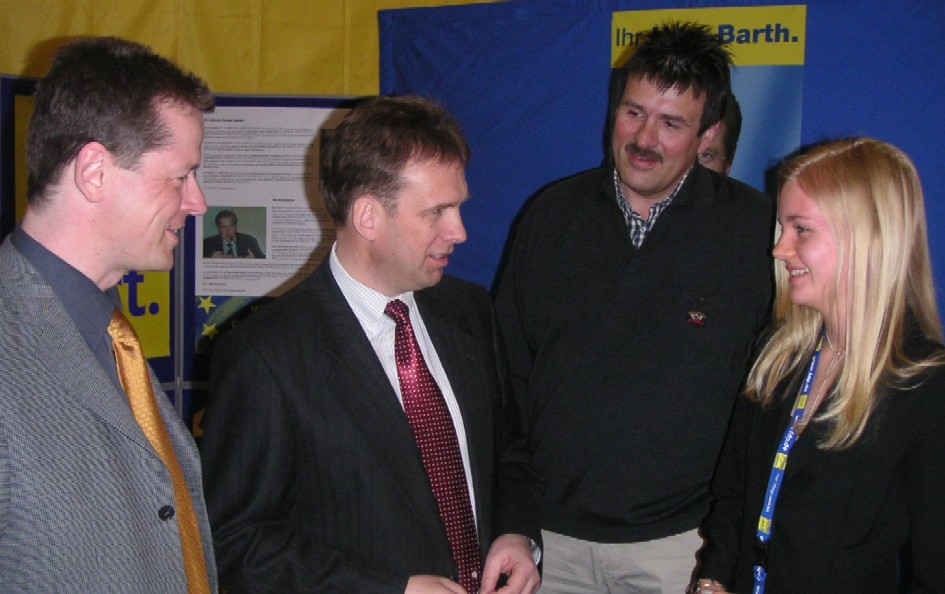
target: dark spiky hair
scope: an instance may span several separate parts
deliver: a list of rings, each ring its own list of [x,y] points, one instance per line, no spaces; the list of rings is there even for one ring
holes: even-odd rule
[[[708,26],[691,22],[668,22],[654,28],[630,58],[624,69],[625,81],[634,78],[642,78],[654,83],[663,91],[673,88],[683,92],[691,88],[696,98],[705,98],[700,128],[700,134],[720,120],[724,111],[726,97],[731,93],[731,75],[732,59],[729,51],[716,34],[712,33]]]

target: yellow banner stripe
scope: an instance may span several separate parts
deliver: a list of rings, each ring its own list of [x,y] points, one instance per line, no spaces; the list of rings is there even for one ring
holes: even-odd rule
[[[728,46],[736,66],[772,65],[803,65],[805,58],[806,34],[806,5],[789,5],[785,6],[727,8],[682,9],[614,12],[612,20],[612,68],[622,67],[636,48],[654,28],[668,21],[693,21],[708,25]]]

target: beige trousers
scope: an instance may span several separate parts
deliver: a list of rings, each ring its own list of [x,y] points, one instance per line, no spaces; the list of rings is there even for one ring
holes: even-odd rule
[[[696,563],[696,554],[703,542],[696,529],[687,532],[656,540],[634,543],[596,543],[573,538],[543,530],[543,582],[538,594],[683,594],[691,580]]]

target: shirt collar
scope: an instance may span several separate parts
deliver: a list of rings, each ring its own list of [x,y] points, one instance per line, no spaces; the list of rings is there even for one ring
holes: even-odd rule
[[[658,213],[665,209],[673,200],[677,195],[694,167],[693,163],[682,177],[673,190],[666,198],[650,206],[650,214]],[[616,197],[619,204],[626,205],[626,209],[630,212],[634,212],[630,204],[625,198],[620,187],[620,181],[618,172],[615,167],[613,172]]]
[[[11,241],[16,248],[41,275],[50,286],[88,344],[92,345],[101,338],[102,332],[106,333],[114,311],[120,304],[117,290],[113,287],[103,292],[92,280],[60,258],[37,241],[19,227],[11,233]]]
[[[364,328],[369,338],[382,331],[390,328],[393,321],[383,313],[388,303],[395,299],[401,299],[412,312],[415,305],[414,292],[409,292],[393,297],[389,297],[365,285],[350,275],[341,263],[336,253],[337,243],[334,243],[328,258],[331,271],[343,295]]]

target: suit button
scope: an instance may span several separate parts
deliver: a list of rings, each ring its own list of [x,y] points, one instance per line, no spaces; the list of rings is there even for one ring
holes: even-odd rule
[[[161,520],[165,521],[171,519],[175,515],[175,511],[173,507],[169,505],[165,505],[158,510],[158,515]]]

